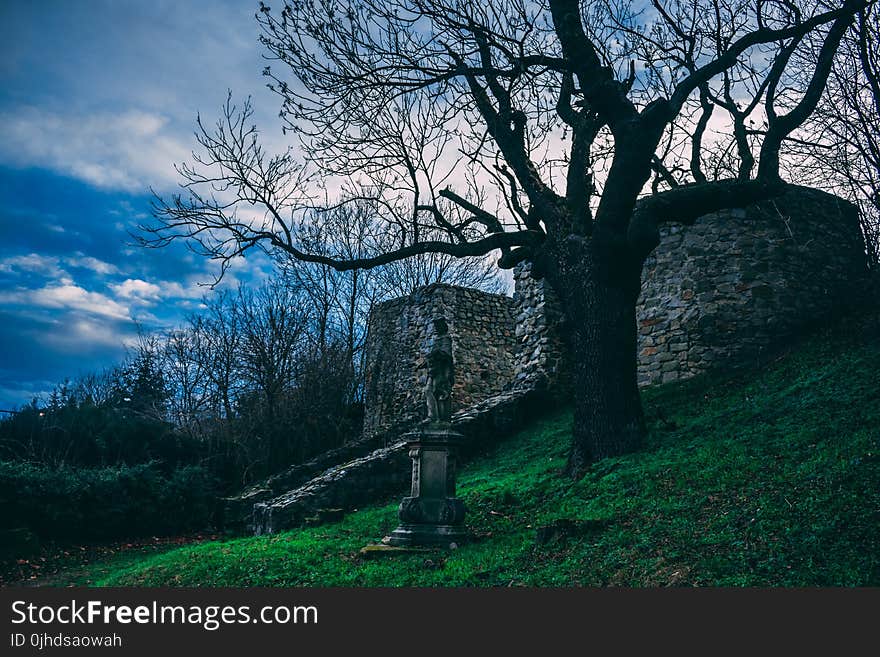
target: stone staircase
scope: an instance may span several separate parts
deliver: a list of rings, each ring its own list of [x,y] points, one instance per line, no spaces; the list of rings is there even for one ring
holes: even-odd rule
[[[227,509],[228,515],[237,519],[239,525],[258,535],[275,533],[307,524],[319,523],[324,519],[399,495],[403,496],[410,488],[411,464],[404,441],[399,439],[391,444],[371,450],[367,453],[339,461],[303,482],[303,477],[321,464],[361,450],[369,450],[369,443],[360,443],[326,454],[302,466],[296,466],[230,500]],[[463,459],[488,449],[514,433],[517,428],[559,403],[559,396],[551,394],[546,388],[539,386],[499,393],[453,415],[453,427],[466,436],[459,452]],[[280,495],[274,493],[282,483],[292,487]],[[248,520],[248,508],[253,509]]]

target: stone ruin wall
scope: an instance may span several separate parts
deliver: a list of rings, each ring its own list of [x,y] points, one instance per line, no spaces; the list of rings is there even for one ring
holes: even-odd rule
[[[729,210],[701,217],[693,226],[667,225],[661,229],[661,242],[644,264],[642,292],[637,308],[639,339],[638,382],[643,386],[685,379],[722,366],[756,364],[809,325],[825,319],[855,302],[867,274],[867,261],[855,207],[837,197],[812,189],[797,187],[777,199],[741,209]]]
[[[432,317],[439,313],[446,318],[452,340],[455,375],[452,400],[454,412],[502,391],[514,376],[515,329],[513,300],[509,297],[445,284],[432,284],[408,296],[379,304],[372,312],[368,324],[364,434],[372,436],[391,433],[418,422],[426,416],[423,390],[427,379],[426,350],[432,335]]]
[[[515,389],[538,389],[564,385],[567,377],[564,367],[564,352],[563,339],[560,331],[562,323],[562,311],[558,300],[546,281],[533,278],[531,263],[523,262],[514,268],[514,295],[516,348],[514,356],[516,365],[511,386]]]
[[[664,225],[660,243],[644,265],[642,293],[636,310],[639,333],[638,380],[642,386],[684,379],[723,366],[746,365],[779,348],[808,324],[822,320],[851,303],[868,270],[855,207],[835,197],[815,190],[800,187],[771,202],[701,217],[693,226]],[[559,306],[546,283],[532,278],[530,264],[523,263],[514,270],[515,291],[512,298],[446,285],[431,285],[407,297],[380,304],[370,317],[368,342],[365,435],[393,432],[423,418],[424,354],[432,313],[442,308],[450,321],[456,376],[454,411],[503,391],[554,387],[565,384]]]
[[[454,426],[466,434],[462,450],[479,450],[521,425],[524,418],[564,397],[566,387],[559,306],[544,282],[534,279],[526,263],[514,270],[515,290],[512,298],[446,285],[432,285],[404,298],[378,305],[371,316],[368,328],[365,439],[334,453],[332,465],[325,456],[316,463],[302,464],[233,501],[232,513],[258,533],[270,533],[320,519],[322,510],[351,509],[402,491],[410,479],[408,450],[400,434],[425,415],[423,391],[426,375],[424,356],[434,313],[442,313],[449,322],[456,371]],[[863,294],[867,265],[854,207],[825,194],[801,188],[770,204],[703,217],[692,227],[665,226],[660,244],[646,264],[638,309],[640,385],[647,385],[687,378],[715,368],[753,362],[783,345],[807,325],[825,319]],[[377,439],[389,445],[367,454]]]

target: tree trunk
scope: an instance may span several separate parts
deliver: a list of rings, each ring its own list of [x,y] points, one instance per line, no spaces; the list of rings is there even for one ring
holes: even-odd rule
[[[619,455],[639,449],[645,434],[645,424],[637,382],[637,333],[635,309],[640,288],[642,260],[631,255],[623,240],[618,246],[589,237],[569,237],[558,253],[548,279],[560,298],[565,316],[575,408],[572,444],[567,469],[572,477],[580,476],[591,461]]]

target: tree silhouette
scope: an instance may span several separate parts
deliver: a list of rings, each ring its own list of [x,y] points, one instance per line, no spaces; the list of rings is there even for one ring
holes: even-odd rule
[[[619,0],[322,0],[285,3],[279,11],[262,4],[257,16],[269,65],[263,71],[280,100],[284,129],[296,137],[296,147],[271,157],[262,149],[249,102],[239,108],[229,99],[214,130],[198,121],[199,154],[179,168],[186,194],[155,202],[156,223],[144,227],[143,243],[158,247],[178,238],[223,265],[250,249],[260,248],[343,270],[370,268],[428,252],[468,258],[498,251],[501,268],[529,259],[559,295],[566,320],[576,407],[569,471],[576,476],[590,460],[638,449],[646,430],[636,380],[636,305],[643,262],[659,241],[658,225],[666,221],[690,222],[707,213],[772,197],[786,188],[779,174],[780,152],[787,138],[810,116],[823,92],[839,43],[867,1],[747,0],[654,0],[640,10]],[[352,201],[368,205],[384,229],[375,251],[353,257],[327,249],[313,249],[302,238],[306,227],[321,226],[329,211]],[[731,114],[742,161],[730,180],[710,180],[701,172],[700,145],[714,104]],[[692,184],[680,184],[664,160],[676,150],[668,144],[678,125],[696,116]],[[760,99],[768,124],[761,134],[739,135],[755,97]],[[820,43],[808,75],[789,75],[792,58],[808,43]],[[746,157],[757,146],[757,167]]]

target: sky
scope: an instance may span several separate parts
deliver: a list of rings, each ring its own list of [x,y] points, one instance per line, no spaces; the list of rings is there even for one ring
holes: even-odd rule
[[[229,91],[236,100],[252,97],[255,120],[268,151],[275,152],[288,143],[278,121],[279,99],[265,87],[263,51],[255,18],[259,0],[45,0],[39,3],[0,0],[0,285],[0,410],[14,408],[50,392],[58,382],[119,363],[141,330],[147,333],[177,326],[198,309],[218,268],[180,243],[158,250],[134,246],[130,232],[150,220],[151,189],[166,197],[179,189],[174,164],[188,161],[197,143],[193,134],[198,113],[209,126],[217,117]],[[272,269],[265,256],[258,254],[236,262],[221,284],[226,288],[263,279]]]
[[[186,161],[196,144],[193,132],[198,112],[208,121],[218,116],[229,89],[237,99],[252,96],[257,124],[271,141],[282,138],[277,124],[278,100],[264,87],[262,54],[254,15],[259,2],[248,0],[45,0],[41,2],[0,2],[0,251],[0,409],[12,409],[50,391],[57,382],[119,363],[140,329],[147,332],[179,325],[209,291],[217,268],[179,243],[156,251],[133,245],[130,232],[149,219],[151,189],[164,196],[176,191],[178,179],[172,165]],[[239,261],[224,281],[224,287],[259,280],[270,270],[264,257]]]

